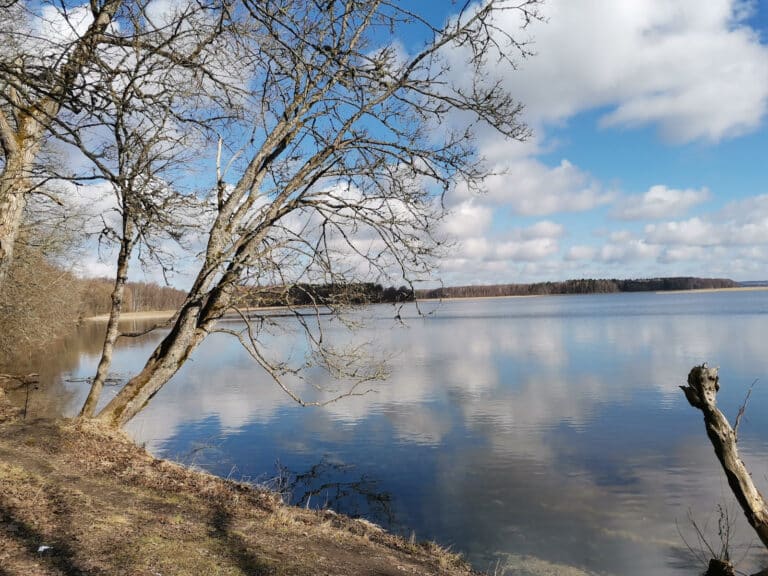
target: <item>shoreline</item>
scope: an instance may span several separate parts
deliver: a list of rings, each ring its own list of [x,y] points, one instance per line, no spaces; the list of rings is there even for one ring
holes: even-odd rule
[[[723,292],[737,292],[768,291],[768,286],[746,286],[744,287],[718,288],[709,288],[678,290],[658,290],[630,291],[602,292],[568,293],[532,294],[487,296],[469,296],[465,297],[457,296],[448,296],[440,298],[417,298],[415,302],[425,302],[486,300],[506,298],[532,298],[556,296],[579,296],[602,295],[631,294],[657,294],[661,295],[670,294],[706,293]]]
[[[120,316],[120,321],[141,320],[166,320],[171,318],[175,314],[176,310],[162,310],[160,311],[123,312]],[[83,322],[106,322],[109,318],[109,314],[102,314],[83,318]]]
[[[702,293],[725,292],[740,292],[763,291],[768,291],[768,286],[741,286],[743,287],[723,288],[707,288],[687,290],[681,290],[659,291],[655,292],[658,294],[669,294],[692,293]]]
[[[455,301],[473,301],[509,298],[533,298],[553,296],[579,296],[609,294],[647,293],[660,295],[675,294],[745,292],[753,292],[768,291],[768,286],[742,286],[744,287],[720,288],[709,288],[678,290],[606,292],[533,294],[521,294],[490,296],[449,296],[438,298],[417,298],[412,301],[402,302],[401,304],[428,302]],[[119,321],[154,320],[168,320],[175,314],[176,310],[162,310],[156,311],[123,312]],[[260,311],[278,311],[291,307],[285,306],[272,306],[260,308],[247,308],[242,311],[246,313]],[[105,322],[110,318],[107,313],[83,318],[83,322]],[[226,317],[236,318],[236,315],[227,315]]]
[[[181,576],[193,574],[304,576],[318,574],[351,576],[379,574],[437,576],[470,576],[477,575],[459,555],[434,543],[403,539],[366,520],[350,518],[329,510],[312,510],[284,504],[279,495],[254,484],[222,478],[156,457],[134,443],[127,434],[92,421],[60,420],[24,421],[0,389],[0,572],[9,576],[50,576],[66,574],[115,574]]]

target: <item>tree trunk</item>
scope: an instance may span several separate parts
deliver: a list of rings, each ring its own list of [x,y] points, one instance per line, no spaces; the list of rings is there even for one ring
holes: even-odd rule
[[[133,228],[128,220],[123,228],[123,237],[117,263],[117,272],[111,298],[111,306],[102,353],[98,367],[90,388],[89,394],[80,412],[80,417],[88,418],[93,417],[111,364],[114,348],[119,332],[119,322],[122,310],[125,287],[127,281],[130,257],[134,243],[133,236]]]
[[[29,171],[37,151],[38,146],[21,141],[17,152],[8,156],[5,165],[0,173],[0,288],[2,288],[13,261],[14,248],[23,218],[27,195],[30,189],[29,176]]]
[[[681,386],[689,403],[703,412],[706,431],[727,478],[729,486],[743,510],[749,523],[753,528],[764,545],[768,548],[768,508],[762,495],[753,483],[752,478],[740,457],[737,448],[737,433],[730,425],[727,419],[716,406],[716,394],[719,389],[718,368],[710,368],[705,365],[693,367],[689,374],[687,386]]]
[[[114,427],[121,427],[139,413],[160,389],[180,368],[194,350],[207,335],[207,328],[198,326],[200,311],[200,305],[187,303],[180,312],[178,318],[171,331],[157,347],[139,374],[132,378],[110,402],[102,410],[96,417]]]
[[[30,188],[29,176],[43,141],[48,125],[59,113],[63,99],[98,48],[98,40],[111,23],[123,0],[106,0],[102,6],[92,3],[93,20],[86,31],[78,40],[63,66],[55,84],[49,87],[44,97],[34,102],[26,102],[18,98],[17,88],[11,81],[11,94],[4,94],[4,99],[9,99],[15,107],[13,114],[15,121],[15,127],[3,116],[3,121],[0,125],[0,140],[5,157],[5,165],[0,174],[0,290],[4,283],[13,260],[14,247],[21,224]],[[21,76],[14,81],[22,85],[25,79]]]
[[[201,342],[205,339],[216,322],[231,304],[233,290],[231,280],[237,277],[240,267],[232,263],[224,278],[218,280],[215,288],[208,293],[206,289],[212,279],[207,272],[202,271],[190,291],[190,295],[179,311],[170,332],[156,348],[140,373],[133,377],[109,403],[102,410],[96,417],[114,427],[121,427],[140,412],[165,383],[171,379]]]

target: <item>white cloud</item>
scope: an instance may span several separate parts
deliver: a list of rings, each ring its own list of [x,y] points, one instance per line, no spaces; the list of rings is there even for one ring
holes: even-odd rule
[[[581,245],[570,246],[565,255],[565,259],[568,261],[585,261],[592,260],[595,256],[596,251],[594,247]]]
[[[700,142],[712,144],[759,129],[768,109],[768,48],[747,22],[755,4],[739,0],[713,0],[704,4],[694,0],[594,0],[587,5],[566,0],[550,0],[543,5],[547,22],[535,23],[522,34],[514,10],[499,16],[496,23],[519,38],[531,35],[535,57],[519,61],[515,71],[499,66],[494,70],[505,87],[526,106],[525,119],[535,130],[535,137],[526,143],[505,141],[486,126],[477,129],[480,153],[495,174],[485,181],[485,194],[478,196],[476,205],[492,208],[494,227],[461,237],[470,242],[441,267],[449,284],[455,278],[489,282],[562,278],[586,273],[611,275],[619,266],[631,275],[699,273],[717,257],[720,274],[739,276],[737,271],[755,268],[738,249],[761,245],[768,237],[768,196],[739,207],[709,215],[701,208],[716,195],[703,186],[651,184],[642,194],[621,197],[613,186],[624,177],[620,172],[598,178],[589,153],[572,162],[563,154],[557,157],[558,142],[546,138],[548,129],[558,127],[558,136],[570,145],[580,136],[567,125],[578,114],[594,111],[603,130],[652,127],[671,143]],[[495,233],[507,213],[523,216],[583,215],[583,221],[608,230],[599,243],[585,235],[590,232],[582,222],[567,233],[569,245],[555,235],[549,242],[522,243],[530,239]],[[651,221],[649,226],[610,234],[611,226],[597,210],[615,201],[611,216],[625,221]],[[447,56],[457,85],[468,82],[461,49],[455,49]],[[461,205],[474,196],[460,187],[449,201]],[[719,251],[719,246],[733,246],[734,250]],[[697,217],[684,219],[697,207]]]
[[[493,256],[496,259],[524,261],[535,261],[540,260],[557,252],[559,248],[558,242],[550,238],[537,238],[529,240],[506,242],[498,244],[494,247]]]
[[[111,253],[102,259],[95,255],[89,255],[80,259],[75,263],[74,271],[79,277],[102,278],[109,278],[115,275],[116,266]]]
[[[609,262],[629,262],[639,260],[654,259],[660,252],[660,248],[641,239],[625,239],[621,241],[610,242],[602,246],[599,252],[599,257],[602,261]]]
[[[439,267],[442,275],[452,284],[469,284],[518,281],[521,274],[545,277],[558,273],[551,260],[560,252],[560,238],[566,234],[563,225],[550,220],[542,220],[525,227],[511,228],[503,232],[495,232],[487,231],[485,235],[478,234],[474,236],[459,238],[449,255],[441,260]]]
[[[695,261],[701,261],[705,259],[708,252],[706,248],[699,246],[675,246],[664,249],[659,258],[661,262],[668,263],[683,263]]]
[[[46,5],[42,9],[39,19],[36,23],[42,38],[53,44],[64,43],[73,41],[84,34],[93,20],[93,16],[88,6],[84,5],[64,10],[56,6]]]
[[[557,223],[548,220],[544,220],[536,223],[529,227],[520,230],[520,237],[524,239],[555,238],[562,236],[564,231],[563,226]]]
[[[474,199],[468,199],[455,206],[446,217],[442,223],[442,231],[453,238],[464,238],[485,232],[488,228],[492,220],[493,212],[490,207],[481,205],[480,202]]]
[[[532,28],[537,56],[521,63],[521,70],[509,78],[509,85],[527,106],[528,116],[534,123],[561,122],[581,111],[604,107],[608,109],[601,122],[606,127],[657,124],[668,139],[682,142],[700,139],[715,141],[757,129],[764,116],[768,102],[768,48],[760,44],[759,35],[743,24],[745,3],[737,0],[711,0],[705,3],[694,0],[682,0],[672,3],[662,0],[596,0],[586,9],[582,3],[563,0],[552,0],[545,5],[548,21]],[[517,22],[509,20],[502,25],[513,31]]]
[[[663,185],[654,185],[645,194],[627,197],[624,201],[620,203],[615,213],[618,218],[626,220],[643,220],[668,218],[682,215],[691,208],[709,199],[711,194],[707,188],[697,189],[676,190]]]
[[[493,175],[487,178],[484,184],[485,193],[481,197],[487,202],[508,207],[515,213],[528,216],[540,216],[566,212],[577,212],[589,210],[606,203],[611,199],[612,195],[606,191],[588,174],[564,159],[558,166],[552,168],[533,158],[523,158],[495,167]],[[471,197],[467,188],[458,188],[457,193],[460,199]]]
[[[674,221],[658,224],[648,225],[645,230],[648,241],[657,244],[696,246],[730,246],[760,244],[768,244],[768,216],[758,216],[745,212],[741,215],[727,219],[716,213],[704,218],[693,218],[683,221]],[[731,205],[730,211],[734,210],[735,206]],[[747,206],[752,203],[748,201]]]

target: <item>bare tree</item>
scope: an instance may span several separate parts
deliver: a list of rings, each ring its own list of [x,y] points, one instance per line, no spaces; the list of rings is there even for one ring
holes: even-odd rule
[[[179,176],[187,173],[212,120],[209,113],[217,98],[209,88],[222,87],[225,94],[231,92],[205,60],[215,48],[215,41],[228,32],[224,19],[228,3],[218,3],[213,7],[200,4],[181,5],[171,16],[153,17],[141,3],[128,6],[120,20],[123,34],[135,40],[128,42],[115,38],[108,39],[90,67],[89,82],[93,91],[89,107],[77,113],[62,114],[51,127],[59,140],[72,146],[90,162],[91,171],[87,177],[75,174],[74,178],[79,184],[106,181],[114,193],[116,222],[107,217],[103,218],[102,240],[114,241],[118,247],[109,318],[100,361],[80,416],[93,416],[111,362],[114,346],[119,336],[119,324],[132,255],[137,247],[141,258],[150,260],[166,273],[174,265],[160,247],[163,241],[181,242],[194,213],[199,220],[201,205],[194,194],[185,194],[178,183]],[[195,76],[202,73],[211,81],[203,94],[190,93],[188,86]],[[223,119],[218,117],[213,120],[219,125]]]
[[[7,281],[0,295],[0,358],[7,359],[22,350],[33,350],[64,334],[75,326],[78,310],[80,286],[73,274],[51,263],[51,247],[40,243],[41,236],[34,231],[34,226],[24,225],[19,235],[17,255],[9,271]],[[46,243],[53,241],[46,238]]]
[[[520,120],[521,107],[504,88],[494,71],[515,67],[512,58],[527,54],[525,45],[496,26],[498,14],[512,10],[521,16],[521,28],[538,15],[538,0],[493,0],[477,5],[466,4],[458,17],[436,24],[390,0],[244,0],[228,14],[239,33],[231,46],[240,54],[249,96],[239,101],[241,123],[227,133],[226,147],[220,147],[216,184],[209,198],[214,215],[205,233],[206,242],[198,272],[171,329],[144,366],[97,416],[116,427],[132,419],[176,372],[227,311],[233,309],[242,290],[304,282],[347,283],[361,279],[397,277],[409,282],[428,276],[440,241],[435,229],[442,212],[441,195],[459,180],[480,187],[485,172],[473,146],[473,126],[486,124],[511,139],[524,139],[529,133]],[[317,330],[323,322],[298,318],[309,339],[311,363],[360,382],[376,376],[364,363],[330,348]],[[261,322],[237,333],[257,362],[291,394],[283,379],[296,373],[287,363],[269,358],[260,339]],[[392,41],[392,32],[407,28],[424,39],[423,47],[410,54]],[[451,66],[462,66],[461,74],[452,76]]]
[[[95,0],[85,6],[70,11],[63,2],[56,11],[60,18],[60,35],[55,34],[50,30],[36,30],[31,21],[41,21],[28,10],[26,3],[16,2],[0,4],[0,38],[3,44],[0,54],[0,194],[0,288],[3,284],[13,258],[14,245],[19,232],[29,194],[40,183],[34,177],[36,160],[49,131],[51,123],[65,107],[77,107],[76,94],[81,93],[83,73],[92,61],[109,27],[121,6],[122,0]]]

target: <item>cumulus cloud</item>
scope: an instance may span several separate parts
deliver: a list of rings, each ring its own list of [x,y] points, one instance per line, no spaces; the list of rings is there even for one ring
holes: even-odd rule
[[[704,3],[688,0],[671,3],[661,0],[599,0],[591,3],[588,11],[579,3],[562,0],[553,0],[544,5],[548,22],[534,27],[536,57],[522,63],[520,73],[509,78],[509,84],[527,106],[529,118],[535,122],[559,122],[587,109],[607,108],[601,123],[608,127],[657,124],[666,138],[676,142],[699,140],[715,141],[752,131],[760,125],[768,104],[768,48],[760,43],[759,35],[745,24],[747,3],[739,0],[714,0]],[[510,20],[504,26],[512,30],[517,22]]]
[[[509,281],[518,275],[514,267],[531,265],[528,274],[541,263],[555,256],[560,250],[560,239],[565,233],[564,226],[551,220],[542,220],[525,227],[512,228],[500,233],[484,235],[477,234],[473,236],[459,239],[452,253],[440,263],[441,272],[449,277],[452,283],[502,282]]]
[[[484,206],[474,199],[471,198],[462,202],[453,208],[442,223],[442,229],[445,234],[452,238],[465,238],[485,232],[490,225],[493,215],[492,209],[488,206]]]
[[[598,255],[601,260],[607,262],[622,262],[622,263],[655,258],[660,252],[660,248],[641,239],[630,239],[620,238],[615,241],[606,243],[600,250]]]
[[[702,211],[687,220],[692,210],[715,198],[714,193],[699,184],[689,187],[656,183],[641,194],[622,196],[615,187],[624,174],[597,177],[589,153],[572,162],[564,153],[558,157],[558,142],[546,136],[554,127],[565,141],[580,137],[567,126],[577,115],[593,112],[599,128],[612,131],[646,126],[656,130],[671,144],[702,142],[712,145],[759,129],[768,109],[768,47],[748,22],[756,4],[740,0],[713,0],[705,5],[694,0],[594,0],[588,7],[566,0],[549,0],[543,7],[546,22],[534,23],[523,33],[514,10],[499,16],[495,23],[518,38],[532,37],[535,57],[519,60],[515,72],[500,66],[494,70],[502,84],[526,106],[525,119],[535,130],[535,138],[525,143],[504,141],[486,126],[476,129],[480,151],[495,175],[485,181],[485,192],[473,205],[491,208],[494,225],[483,232],[465,232],[466,249],[442,267],[451,274],[500,282],[525,274],[530,279],[579,275],[588,265],[590,273],[611,273],[624,262],[632,274],[675,274],[685,269],[696,273],[714,257],[723,258],[721,270],[747,270],[748,260],[741,251],[763,243],[768,235],[768,198],[751,199],[751,206],[740,206],[709,215]],[[560,237],[523,245],[525,239],[496,233],[506,213],[520,216],[553,217],[575,222],[568,214],[584,215],[584,220],[611,230],[600,209],[613,204],[609,217],[630,222],[648,221],[648,226],[596,239],[568,230],[569,247]],[[466,56],[459,47],[446,55],[458,86],[469,81],[460,64]],[[460,186],[449,200],[459,206],[474,196]],[[740,248],[720,254],[719,246]],[[484,210],[482,222],[488,222],[488,212]]]
[[[78,6],[64,10],[56,6],[48,5],[42,8],[39,18],[34,23],[42,38],[52,43],[64,43],[73,41],[84,34],[93,20],[93,15],[87,5]]]
[[[673,221],[648,225],[645,229],[647,239],[651,242],[676,246],[743,246],[768,244],[768,194],[730,203],[720,211],[701,218],[697,217],[681,221]]]
[[[547,23],[534,23],[529,30],[536,57],[520,61],[517,72],[496,68],[504,85],[526,105],[525,117],[537,133],[529,143],[506,142],[486,127],[477,127],[479,152],[494,173],[485,182],[485,194],[475,195],[462,185],[445,197],[451,211],[442,224],[442,232],[458,241],[457,248],[441,266],[447,284],[472,280],[490,282],[561,278],[581,275],[589,264],[591,274],[615,269],[617,263],[651,263],[676,272],[715,256],[727,259],[728,269],[753,275],[767,259],[762,246],[768,242],[768,195],[728,206],[715,214],[689,213],[713,197],[707,188],[655,184],[641,194],[621,197],[607,178],[621,179],[621,173],[601,177],[586,155],[557,154],[557,143],[546,139],[551,127],[566,128],[574,116],[596,110],[601,128],[611,130],[651,126],[672,143],[704,141],[711,144],[759,129],[768,108],[768,48],[747,24],[751,3],[740,0],[714,0],[704,3],[693,0],[596,0],[588,6],[566,0],[549,0],[544,6]],[[610,235],[600,240],[574,236],[570,224],[582,215],[594,223],[613,201],[612,217],[634,223],[631,232]],[[53,11],[41,19],[58,39],[77,33],[88,21],[72,11],[71,31]],[[530,227],[503,229],[506,214],[546,219]],[[161,20],[186,0],[164,0],[152,3],[154,17]],[[521,37],[513,12],[501,14],[495,24]],[[450,66],[457,86],[468,80],[464,66]],[[464,61],[460,48],[446,54],[449,64]],[[568,231],[559,222],[570,216]],[[447,119],[448,125],[462,118]]]
[[[713,229],[711,225],[700,218],[696,217],[685,221],[674,221],[657,224],[648,225],[645,230],[648,240],[656,244],[673,244],[707,246],[715,245],[719,243],[720,239],[716,229]]]
[[[676,190],[663,185],[654,185],[645,194],[627,197],[624,201],[620,203],[615,213],[618,218],[626,220],[646,220],[666,218],[679,216],[685,213],[691,208],[709,199],[711,195],[707,188],[697,189]]]
[[[497,259],[503,259],[529,261],[533,261],[540,260],[557,252],[559,248],[558,242],[551,238],[538,238],[529,240],[505,242],[496,245],[492,256]]]
[[[521,229],[519,232],[520,237],[524,239],[555,238],[562,236],[564,229],[562,225],[548,220],[544,220],[536,223],[529,227]]]
[[[566,261],[587,261],[592,260],[595,256],[596,251],[594,247],[582,245],[576,245],[570,247],[566,252],[565,257],[564,255]]]
[[[612,197],[611,193],[603,189],[599,183],[586,172],[564,159],[556,167],[550,167],[534,158],[522,158],[495,167],[494,174],[485,180],[482,198],[485,202],[496,205],[504,205],[517,214],[527,216],[542,216],[565,212],[575,212],[586,211],[607,203]],[[458,198],[464,199],[472,196],[468,189],[460,187],[457,191]]]

